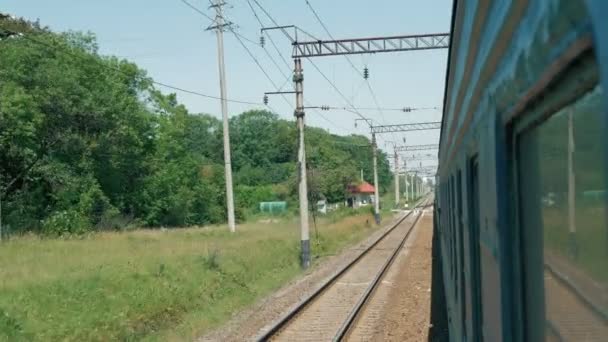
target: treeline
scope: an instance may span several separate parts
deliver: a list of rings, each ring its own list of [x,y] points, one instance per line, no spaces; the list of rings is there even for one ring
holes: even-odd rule
[[[49,234],[79,233],[93,230],[122,228],[127,225],[164,226],[181,226],[224,222],[225,218],[225,196],[221,121],[209,114],[194,114],[178,103],[174,94],[165,95],[155,88],[149,77],[133,63],[113,57],[99,55],[95,36],[89,33],[53,33],[39,25],[0,16],[0,195],[3,225],[15,233],[31,231]],[[262,110],[252,110],[233,117],[230,122],[237,217],[242,220],[247,214],[254,211],[259,201],[287,200],[292,208],[297,206],[296,142],[297,134],[294,122],[280,119],[277,114]],[[343,137],[330,134],[322,129],[309,127],[306,132],[311,200],[324,197],[333,202],[344,200],[346,184],[358,180],[360,168],[371,181],[371,149],[360,145],[369,145],[369,140],[362,136]],[[390,185],[391,177],[386,156],[380,153],[379,172],[381,188]]]

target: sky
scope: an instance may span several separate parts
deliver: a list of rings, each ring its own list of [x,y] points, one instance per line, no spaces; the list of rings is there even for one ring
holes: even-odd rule
[[[55,31],[91,31],[97,36],[101,54],[119,56],[136,63],[156,81],[219,97],[219,81],[217,59],[217,42],[215,33],[206,29],[212,22],[178,0],[2,0],[0,11],[40,22]],[[344,56],[320,57],[313,60],[316,65],[357,108],[377,108],[371,92],[360,75],[365,66],[369,69],[369,83],[381,108],[415,108],[438,107],[440,110],[423,110],[407,113],[396,111],[360,110],[363,115],[373,120],[376,125],[439,121],[441,116],[448,49],[365,55],[353,55],[349,57],[359,73],[355,71]],[[451,0],[308,0],[335,39],[449,32],[452,4]],[[224,40],[228,98],[261,103],[257,105],[228,103],[231,117],[249,109],[262,108],[263,93],[276,90],[232,33],[226,32]],[[330,39],[304,0],[257,0],[280,25],[296,25],[319,39]],[[346,107],[346,102],[307,60],[303,60],[305,101],[312,106]],[[369,128],[360,122],[355,128],[355,114],[340,110],[322,111],[307,110],[305,124],[324,128],[335,134],[363,134],[369,136]],[[260,26],[246,0],[227,0],[225,15],[235,26],[235,31],[253,42],[259,42]],[[245,41],[247,46],[277,86],[283,85],[291,72],[267,39],[266,48],[280,68],[276,67],[261,46]],[[402,144],[405,137],[407,144],[438,144],[439,130],[378,135],[378,146],[385,151],[392,151],[391,141]],[[221,118],[220,101],[177,92],[178,100],[194,113],[207,113]],[[294,95],[286,95],[287,102],[279,96],[270,96],[269,104],[281,118],[293,120]],[[288,64],[292,65],[290,41],[277,30],[270,34]],[[215,15],[207,0],[187,0],[209,16]],[[251,0],[255,10],[265,26],[272,26],[272,22]],[[293,90],[290,80],[283,90]],[[161,88],[165,93],[175,92]]]

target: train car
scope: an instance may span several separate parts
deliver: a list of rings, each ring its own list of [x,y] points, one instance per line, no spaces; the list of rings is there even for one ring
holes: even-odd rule
[[[429,340],[472,341],[608,341],[608,288],[607,161],[608,87],[608,0],[532,0],[490,1],[456,0],[453,6],[450,49],[447,69],[435,205],[435,235],[433,247],[432,324]]]

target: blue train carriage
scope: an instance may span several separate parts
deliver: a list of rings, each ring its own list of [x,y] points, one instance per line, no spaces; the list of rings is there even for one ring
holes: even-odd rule
[[[439,157],[440,161],[436,201],[433,271],[432,326],[429,340],[474,341],[603,341],[608,340],[608,227],[606,218],[607,154],[605,133],[608,121],[608,0],[548,0],[478,1],[468,0],[454,2]]]

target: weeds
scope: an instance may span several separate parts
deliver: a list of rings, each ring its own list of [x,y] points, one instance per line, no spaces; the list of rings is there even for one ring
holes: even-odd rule
[[[231,317],[234,313],[275,290],[300,273],[298,224],[294,221],[281,221],[276,223],[241,225],[238,234],[230,234],[224,226],[196,229],[185,229],[161,231],[146,230],[86,234],[84,239],[43,238],[25,236],[8,240],[0,248],[0,340],[18,341],[77,340],[192,340]],[[336,221],[326,218],[319,219],[320,244],[313,244],[312,252],[316,259],[324,255],[334,254],[342,248],[359,240],[370,232],[362,227],[369,215],[361,214]]]

